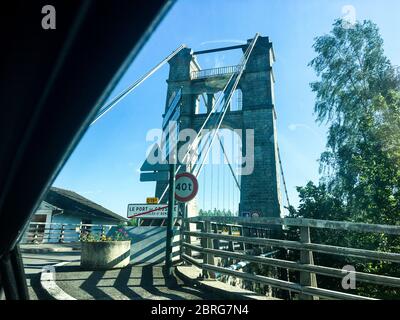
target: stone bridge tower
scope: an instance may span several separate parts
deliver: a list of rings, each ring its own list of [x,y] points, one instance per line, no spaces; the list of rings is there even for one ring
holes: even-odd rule
[[[281,211],[280,188],[280,172],[278,162],[276,127],[276,117],[274,97],[274,77],[272,67],[275,58],[272,44],[267,37],[258,37],[245,69],[238,85],[242,95],[242,110],[228,110],[226,114],[221,127],[233,129],[242,129],[244,134],[246,129],[254,129],[254,170],[250,175],[241,175],[241,185],[239,214],[243,215],[256,213],[260,216],[267,217],[280,217]],[[181,129],[191,128],[197,131],[204,122],[212,106],[216,94],[222,90],[230,76],[235,71],[235,67],[225,67],[205,70],[201,70],[196,60],[196,56],[222,50],[242,49],[244,53],[252,40],[248,40],[247,44],[237,46],[194,52],[188,48],[183,49],[173,58],[169,62],[170,66],[165,114],[170,102],[178,90],[182,88],[181,108],[179,123]],[[206,109],[203,113],[199,112],[199,100],[202,95],[206,98]],[[156,196],[160,197],[166,184],[158,182],[156,188]],[[246,155],[245,145],[242,151]],[[242,142],[246,141],[243,134]],[[192,212],[189,216],[194,216]]]

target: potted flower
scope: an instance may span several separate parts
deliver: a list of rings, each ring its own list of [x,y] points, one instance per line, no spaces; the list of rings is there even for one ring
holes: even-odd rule
[[[114,232],[108,237],[104,235],[98,236],[88,233],[81,234],[81,260],[80,264],[82,268],[93,270],[101,270],[121,268],[126,267],[130,261],[130,254],[131,242],[125,229],[123,226],[118,226]]]

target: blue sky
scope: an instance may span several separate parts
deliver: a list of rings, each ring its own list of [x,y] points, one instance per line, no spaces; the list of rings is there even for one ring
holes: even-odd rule
[[[385,43],[385,52],[394,65],[400,65],[399,17],[400,1],[394,0],[377,1],[373,0],[344,1],[332,0],[178,0],[129,68],[112,94],[114,96],[154,66],[182,43],[195,50],[199,50],[236,44],[253,37],[256,32],[269,37],[273,43],[277,61],[274,66],[278,138],[290,200],[294,205],[298,204],[296,186],[304,185],[309,180],[317,181],[319,176],[317,160],[325,145],[325,127],[317,125],[313,114],[314,96],[308,84],[315,79],[315,74],[307,64],[315,56],[312,46],[315,37],[330,32],[334,19],[343,16],[342,7],[349,4],[354,7],[357,20],[370,19],[378,24]],[[145,139],[148,131],[161,125],[167,85],[168,66],[164,66],[89,129],[67,162],[53,185],[72,190],[126,217],[126,204],[145,202],[146,197],[154,195],[154,183],[139,183],[139,170],[150,144]],[[200,191],[198,202],[206,208],[217,207],[232,207],[232,199],[239,198],[235,191],[226,188],[222,190],[222,183],[218,185],[219,199],[230,196],[229,203],[204,200]],[[202,68],[233,64],[240,59],[238,55],[219,54],[200,60]],[[220,173],[225,180],[224,185],[230,185],[226,167]],[[207,184],[202,187],[212,186],[210,177]],[[206,174],[211,175],[210,169],[205,169]],[[128,29],[125,37],[129,37]]]

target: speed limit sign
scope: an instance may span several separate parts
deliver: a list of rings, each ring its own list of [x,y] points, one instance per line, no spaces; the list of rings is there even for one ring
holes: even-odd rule
[[[198,191],[198,185],[197,178],[193,175],[189,173],[185,172],[186,173],[181,173],[176,175],[175,190],[175,199],[181,202],[187,202],[193,199],[196,195]]]

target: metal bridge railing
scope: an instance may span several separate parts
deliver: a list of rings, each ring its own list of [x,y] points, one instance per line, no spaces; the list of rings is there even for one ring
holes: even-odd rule
[[[299,294],[299,299],[373,299],[368,297],[356,295],[341,291],[336,291],[318,288],[316,275],[343,279],[346,273],[341,269],[318,265],[314,264],[313,253],[320,253],[332,255],[349,256],[353,258],[400,263],[400,253],[384,252],[332,245],[312,243],[310,237],[310,228],[342,230],[353,232],[386,234],[400,236],[400,226],[378,225],[369,224],[294,218],[256,218],[234,217],[195,217],[183,219],[183,225],[181,229],[181,259],[186,262],[203,270],[203,277],[214,278],[218,275],[226,275],[290,292]],[[251,272],[239,271],[229,267],[217,265],[215,257],[225,258],[225,261],[240,261],[293,271],[298,274],[298,283]],[[400,277],[398,277],[353,271],[357,282],[365,282],[383,286],[400,288]],[[283,253],[284,258],[278,259],[269,255],[252,253],[251,248],[267,248],[271,252],[277,249],[299,251],[299,261],[292,261]],[[282,232],[282,227],[291,227],[298,230],[298,241],[286,240],[276,235]],[[192,231],[189,226],[195,223],[200,230]]]
[[[229,75],[235,73],[239,73],[242,66],[240,65],[236,65],[234,66],[229,66],[214,68],[207,69],[196,71],[192,71],[190,75],[191,80],[194,80],[203,78],[214,77],[224,75]]]
[[[72,224],[50,223],[31,222],[21,239],[20,243],[23,244],[56,243],[61,243],[76,242],[80,241],[82,234],[87,233],[97,236],[107,235],[109,230],[116,225],[83,224]]]

